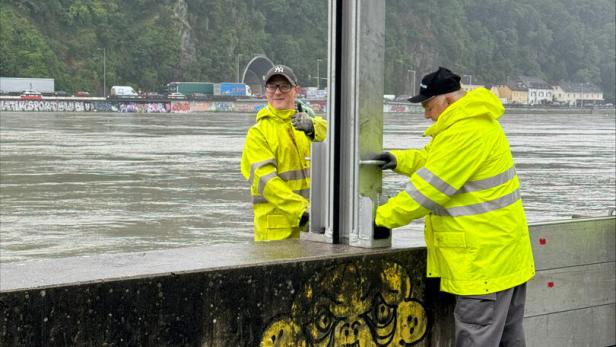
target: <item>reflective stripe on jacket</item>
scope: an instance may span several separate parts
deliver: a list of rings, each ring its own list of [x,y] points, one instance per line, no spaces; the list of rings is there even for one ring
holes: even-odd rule
[[[295,110],[276,110],[269,104],[257,113],[257,123],[248,130],[241,161],[241,172],[250,185],[250,189],[253,202],[255,233],[255,241],[270,240],[276,240],[299,236],[299,221],[303,213],[308,207],[310,182],[310,161],[305,159],[310,157],[310,148],[311,140],[304,132],[295,130],[290,122]],[[314,117],[313,121],[315,130],[314,141],[323,141],[326,137],[327,123],[322,117]]]
[[[505,110],[494,94],[483,88],[470,92],[447,108],[438,119],[424,134],[432,136],[431,142],[422,150],[399,150],[390,152],[396,157],[398,164],[395,171],[411,177],[406,189],[377,209],[376,224],[392,228],[403,226],[418,218],[425,216],[425,236],[428,254],[427,267],[427,277],[441,277],[441,290],[460,295],[477,295],[501,291],[528,281],[534,274],[534,264],[527,223],[520,195],[520,188],[508,142],[498,120]]]

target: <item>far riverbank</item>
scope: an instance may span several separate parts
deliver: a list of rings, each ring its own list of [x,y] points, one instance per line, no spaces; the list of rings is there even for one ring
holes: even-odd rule
[[[106,100],[102,98],[47,98],[40,100],[29,100],[9,99],[0,97],[0,112],[110,112],[133,113],[188,113],[219,112],[242,113],[256,113],[267,104],[264,99],[253,99],[225,101],[214,100],[210,101],[164,100],[149,100],[145,99],[133,100]],[[555,114],[616,114],[614,107],[609,108],[599,107],[582,107],[532,106],[520,106],[506,105],[507,113],[514,114],[540,114],[544,113]],[[411,104],[406,102],[391,102],[385,101],[383,107],[383,113],[399,113],[422,114],[423,110],[420,105]],[[326,100],[308,100],[304,101],[317,113],[324,113],[326,109]]]

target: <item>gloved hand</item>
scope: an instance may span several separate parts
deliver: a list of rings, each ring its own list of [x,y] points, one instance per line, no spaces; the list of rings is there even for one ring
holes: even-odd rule
[[[391,230],[387,228],[382,226],[378,226],[374,221],[373,223],[373,237],[375,240],[380,239],[384,239],[388,238],[391,234]]]
[[[309,215],[308,211],[305,211],[302,215],[300,219],[299,226],[299,227],[303,227],[304,225],[308,223],[309,219]]]
[[[308,136],[312,136],[314,133],[314,127],[312,119],[307,113],[303,112],[296,112],[292,117],[291,121],[294,128],[300,131],[305,132]]]
[[[300,100],[296,100],[296,108],[297,112],[303,112],[307,113],[310,117],[314,117],[316,116],[314,111],[308,106],[303,102]]]
[[[378,165],[382,170],[391,169],[395,169],[397,165],[397,161],[394,155],[389,152],[383,152],[379,154],[378,154],[373,158],[371,159],[376,160],[380,160],[384,162],[383,164],[379,165]]]

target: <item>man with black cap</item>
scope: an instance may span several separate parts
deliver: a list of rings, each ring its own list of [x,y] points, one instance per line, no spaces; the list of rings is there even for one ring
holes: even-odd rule
[[[456,295],[456,306],[454,311],[456,346],[525,346],[525,341],[522,323],[525,299],[526,282],[534,276],[535,270],[527,223],[520,195],[520,187],[508,141],[498,121],[505,109],[497,97],[483,87],[466,93],[461,90],[460,77],[443,67],[422,78],[419,94],[408,100],[414,103],[421,103],[425,111],[425,117],[435,121],[423,134],[433,138],[424,149],[395,150],[378,154],[375,159],[383,160],[382,169],[391,169],[410,178],[406,189],[376,209],[375,232],[385,232],[425,216],[425,239],[427,247],[427,277],[440,277],[440,290]]]
[[[310,184],[310,149],[312,141],[324,141],[327,131],[327,123],[323,118],[315,116],[311,109],[296,99],[300,89],[297,78],[292,69],[284,65],[276,65],[271,68],[264,77],[268,104],[257,113],[255,125],[250,128],[247,134],[241,161],[241,173],[250,184],[253,203],[255,232],[254,237],[255,241],[276,240],[298,237],[301,230],[307,225],[309,218],[308,212]]]

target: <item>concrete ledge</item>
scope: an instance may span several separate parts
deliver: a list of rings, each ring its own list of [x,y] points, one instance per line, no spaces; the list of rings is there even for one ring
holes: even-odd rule
[[[368,249],[296,240],[239,244],[225,244],[134,253],[122,253],[80,257],[70,257],[57,259],[3,264],[0,268],[0,292],[6,292],[29,289],[38,289],[66,285],[72,285],[183,274],[265,265],[286,262],[301,262],[340,258],[351,256],[385,253],[389,253],[394,249],[425,247],[423,235],[399,235],[393,249]]]
[[[0,346],[64,346],[68,345],[111,346],[295,346],[356,344],[354,346],[383,345],[453,346],[453,296],[438,291],[438,280],[425,279],[425,250],[421,233],[394,233],[393,247],[386,249],[366,249],[296,240],[275,242],[220,245],[135,253],[61,259],[2,265],[0,269]],[[531,238],[537,261],[538,274],[529,284],[525,323],[528,346],[558,346],[564,341],[592,341],[608,345],[616,343],[613,330],[615,301],[614,286],[614,238],[616,218],[610,217],[544,223],[531,226]],[[578,324],[582,318],[593,337],[568,328]],[[575,240],[576,248],[564,239]]]
[[[364,249],[295,240],[277,242],[210,246],[128,254],[71,258],[20,264],[8,264],[2,267],[2,290],[0,294],[0,346],[41,345],[52,346],[77,345],[254,346],[263,344],[297,346],[320,339],[342,340],[351,336],[363,346],[376,341],[394,340],[415,343],[431,338],[430,325],[444,325],[429,316],[438,309],[425,306],[426,296],[438,295],[438,283],[428,284],[423,277],[425,266],[425,249],[399,246],[389,249]],[[444,329],[441,334],[451,333],[452,329]],[[439,340],[452,338],[439,336]]]

